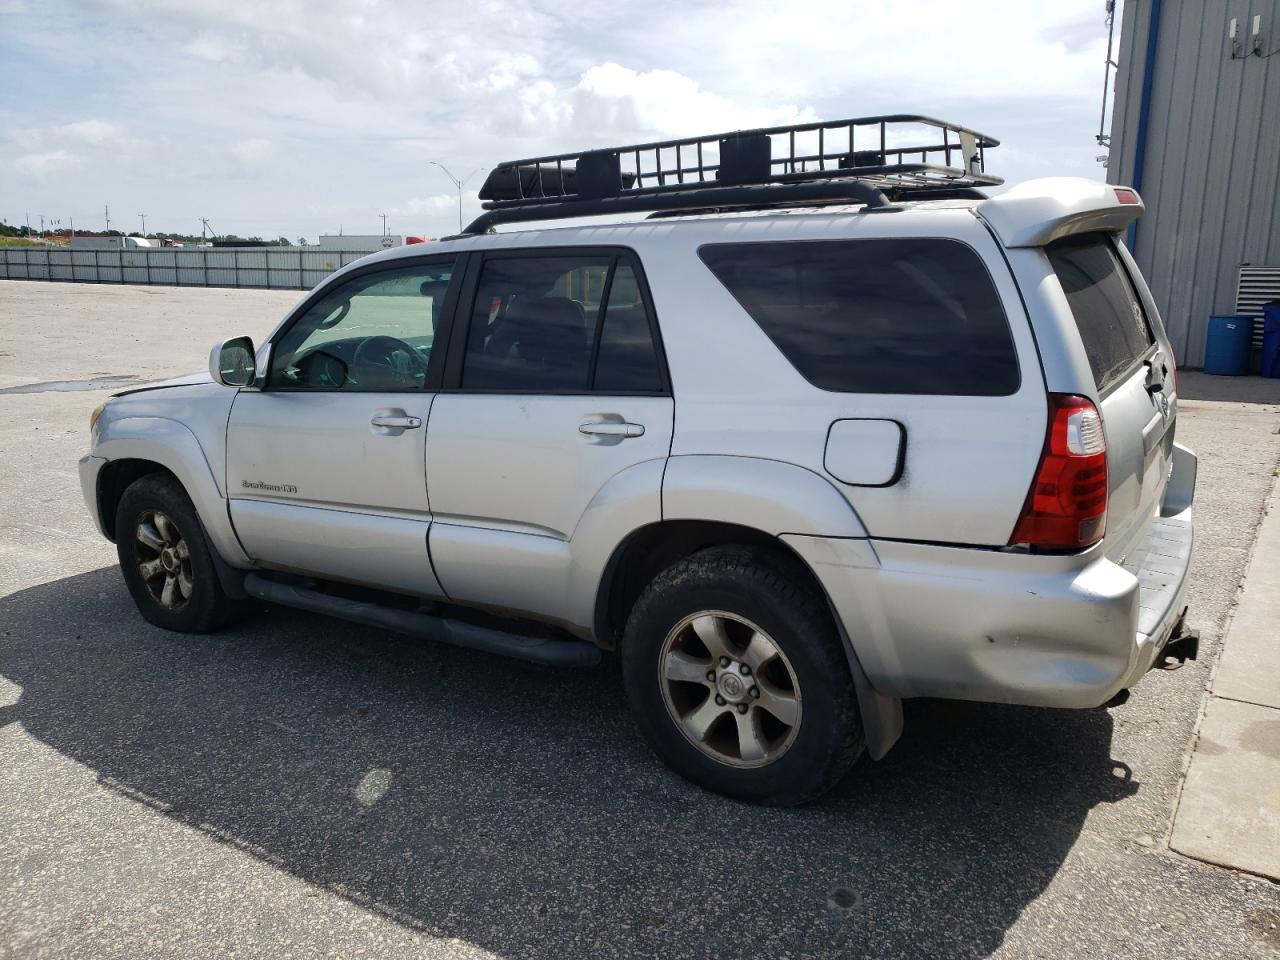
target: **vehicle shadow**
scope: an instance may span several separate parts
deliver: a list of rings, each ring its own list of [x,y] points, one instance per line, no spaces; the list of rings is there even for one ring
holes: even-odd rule
[[[1247,404],[1280,404],[1280,379],[1270,379],[1259,376],[1218,376],[1196,371],[1178,371],[1178,394],[1180,399],[1199,401],[1216,401]]]
[[[95,771],[100,783],[325,889],[433,936],[457,937],[507,957],[622,956],[986,956],[1056,874],[1093,806],[1126,798],[1138,789],[1127,769],[1110,758],[1112,721],[1104,711],[1062,712],[939,702],[909,703],[906,736],[884,762],[864,762],[834,794],[804,809],[755,808],[702,792],[667,772],[639,741],[627,714],[616,670],[552,671],[279,609],[262,609],[240,626],[212,637],[185,637],[153,629],[135,614],[116,570],[103,569],[21,591],[0,601],[0,674],[22,688],[16,704],[0,710],[0,727],[15,722],[46,745]]]

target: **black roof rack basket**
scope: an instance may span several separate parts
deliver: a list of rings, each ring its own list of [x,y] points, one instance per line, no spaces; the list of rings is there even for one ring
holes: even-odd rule
[[[894,199],[972,194],[977,187],[1002,184],[1002,178],[985,173],[985,151],[1000,141],[959,125],[921,115],[899,114],[801,124],[632,145],[504,162],[492,169],[479,193],[486,212],[467,227],[466,234],[483,233],[500,223],[647,211],[655,213],[843,202],[865,203],[869,209],[889,209]]]

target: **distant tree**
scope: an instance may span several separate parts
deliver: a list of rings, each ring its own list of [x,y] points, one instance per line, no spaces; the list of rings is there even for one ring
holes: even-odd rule
[[[291,241],[286,237],[282,235],[276,240],[277,245],[284,247],[292,246]]]

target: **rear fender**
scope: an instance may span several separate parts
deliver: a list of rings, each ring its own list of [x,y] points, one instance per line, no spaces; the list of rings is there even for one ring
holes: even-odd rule
[[[709,520],[748,526],[776,536],[791,534],[865,539],[868,533],[850,504],[827,479],[808,469],[781,461],[720,455],[686,455],[669,459],[662,487],[662,519]]]
[[[828,560],[823,552],[836,537],[849,548],[858,545],[875,562],[865,528],[849,503],[824,477],[804,468],[778,461],[728,456],[690,455],[670,459],[663,484],[663,519],[713,520],[751,527],[778,537],[808,565],[825,592]],[[873,631],[855,642],[832,605],[833,616],[841,636],[857,695],[869,754],[877,760],[883,757],[898,739],[904,726],[900,699],[875,690],[863,668],[859,647],[871,643],[885,631]]]

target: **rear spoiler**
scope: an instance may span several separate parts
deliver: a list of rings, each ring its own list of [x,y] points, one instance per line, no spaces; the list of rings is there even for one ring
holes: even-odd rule
[[[1084,232],[1121,232],[1144,212],[1145,206],[1135,190],[1083,178],[1044,178],[1027,181],[977,204],[974,210],[1006,247],[1041,246],[1061,237]]]

